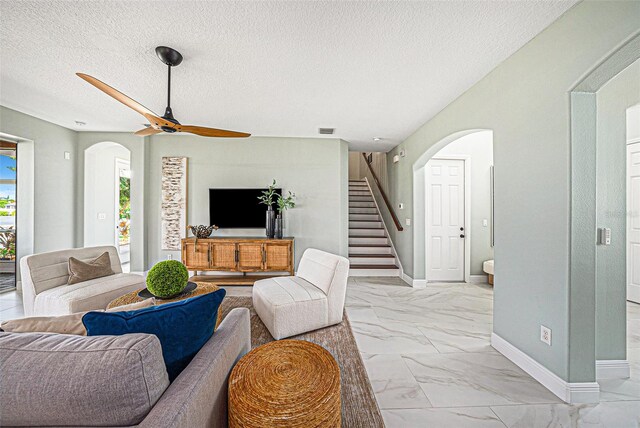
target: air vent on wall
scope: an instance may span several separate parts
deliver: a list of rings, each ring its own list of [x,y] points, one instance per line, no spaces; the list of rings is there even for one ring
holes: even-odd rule
[[[335,130],[335,128],[319,128],[318,130],[320,135],[330,135],[334,134]]]

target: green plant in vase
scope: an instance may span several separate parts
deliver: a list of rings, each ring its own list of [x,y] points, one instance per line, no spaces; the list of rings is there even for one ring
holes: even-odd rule
[[[283,238],[283,220],[282,216],[284,211],[295,207],[295,193],[289,191],[287,196],[278,195],[277,202],[278,210],[278,214],[276,219],[275,228],[275,237],[279,239]]]
[[[275,219],[275,213],[273,209],[273,205],[274,199],[277,196],[276,191],[276,180],[274,179],[272,184],[268,188],[268,189],[262,192],[261,196],[258,197],[259,203],[267,206],[265,227],[266,231],[266,235],[269,239],[274,237]]]

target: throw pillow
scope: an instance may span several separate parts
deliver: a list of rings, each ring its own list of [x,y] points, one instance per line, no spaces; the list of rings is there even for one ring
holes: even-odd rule
[[[105,252],[95,259],[89,262],[84,262],[73,257],[69,257],[68,266],[69,276],[68,283],[69,285],[115,274],[111,267],[110,257],[108,252]]]
[[[86,327],[88,336],[103,335],[120,335],[132,333],[146,333],[156,335],[160,341],[165,362],[170,381],[174,380],[190,362],[213,334],[219,307],[226,293],[223,288],[214,292],[176,302],[146,308],[133,312],[89,312],[83,316],[83,323]]]
[[[87,333],[81,318],[88,312],[80,312],[73,314],[58,316],[29,317],[18,319],[3,321],[0,325],[1,330],[7,332],[21,333],[32,332],[52,333],[82,335],[86,335]],[[105,310],[111,312],[132,311],[156,305],[155,304],[155,298],[150,298],[142,301]]]
[[[43,317],[30,317],[5,321],[0,324],[0,328],[5,332],[24,333],[31,332],[54,333],[80,335],[86,335],[86,330],[82,322],[82,318],[86,312],[82,312],[67,315]]]

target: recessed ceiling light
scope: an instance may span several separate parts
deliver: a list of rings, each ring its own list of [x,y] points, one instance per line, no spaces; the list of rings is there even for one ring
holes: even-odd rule
[[[382,140],[382,138],[380,137],[375,137],[374,136],[373,141],[377,142]]]
[[[77,126],[85,126],[86,124],[86,122],[76,120],[75,122]]]

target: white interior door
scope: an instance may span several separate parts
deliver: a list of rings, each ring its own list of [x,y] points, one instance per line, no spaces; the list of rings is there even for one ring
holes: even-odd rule
[[[627,145],[627,211],[629,215],[627,222],[627,299],[635,302],[640,303],[640,143],[636,143]]]
[[[432,159],[427,163],[426,180],[427,221],[426,225],[427,243],[427,251],[426,260],[428,281],[464,281],[465,251],[465,166],[464,160],[440,159]]]

